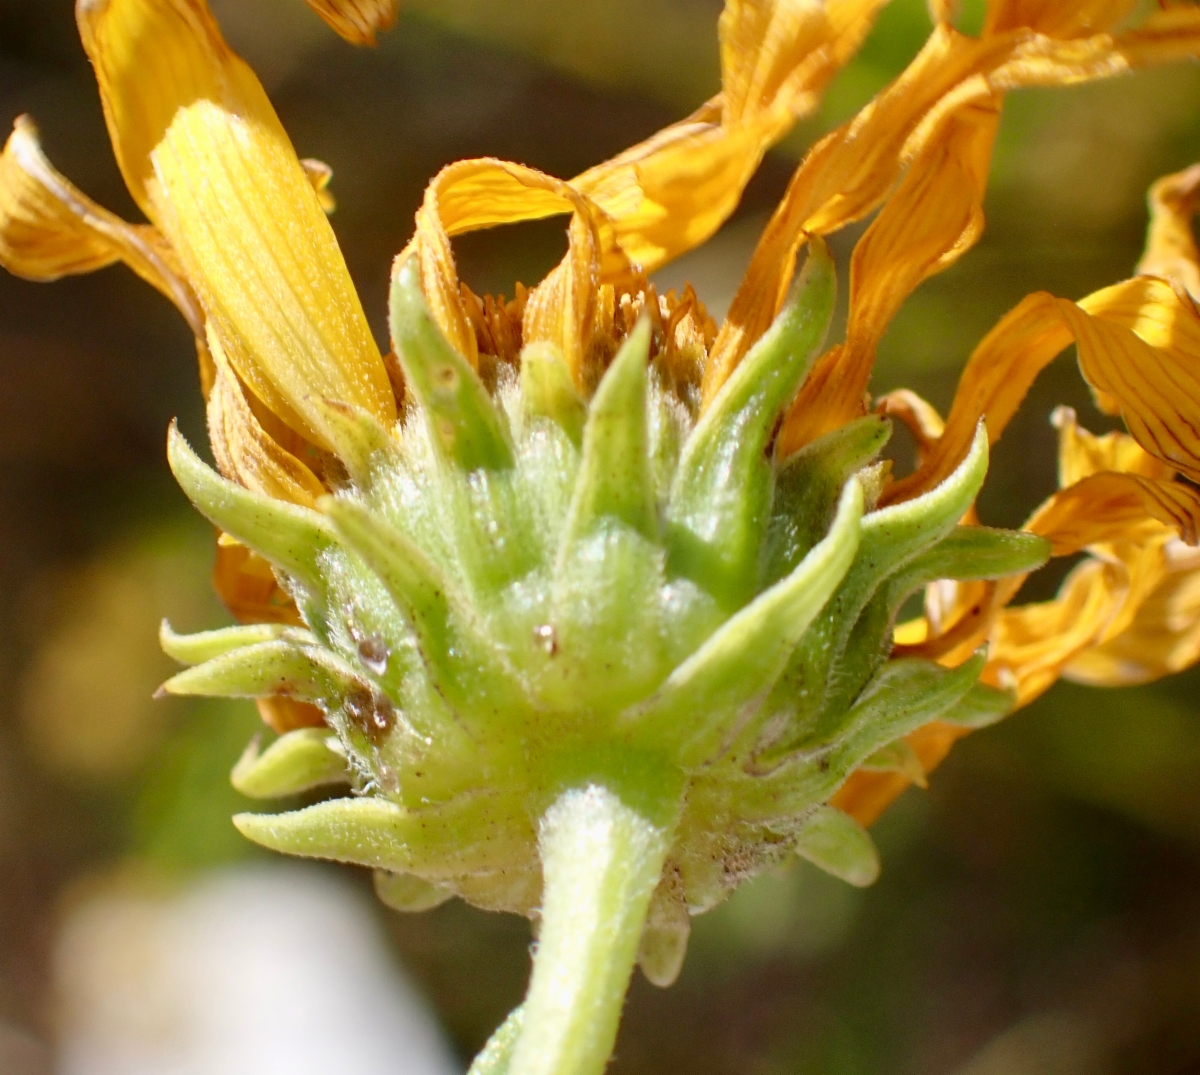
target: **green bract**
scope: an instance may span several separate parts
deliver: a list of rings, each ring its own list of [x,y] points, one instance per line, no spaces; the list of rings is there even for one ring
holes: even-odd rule
[[[959,525],[985,478],[988,441],[981,425],[968,458],[944,484],[913,502],[873,511],[888,422],[866,416],[781,461],[773,453],[773,432],[822,345],[833,305],[834,269],[817,242],[794,297],[700,417],[651,354],[650,324],[639,322],[586,400],[557,350],[546,343],[526,346],[519,370],[502,367],[488,386],[434,325],[411,261],[398,271],[391,298],[392,333],[409,397],[402,429],[385,430],[366,414],[332,401],[323,405],[345,448],[346,479],[316,512],[255,495],[213,473],[172,431],[169,454],[178,481],[207,518],[269,559],[300,609],[308,628],[240,627],[189,637],[164,635],[167,651],[192,667],[165,684],[171,693],[250,697],[283,693],[321,706],[331,729],[294,732],[239,761],[234,781],[250,796],[282,795],[341,781],[353,794],[283,815],[244,814],[235,820],[247,837],[276,850],[375,867],[381,897],[394,906],[421,910],[455,894],[477,905],[541,918],[539,952],[526,1006],[480,1059],[478,1071],[595,1072],[605,1063],[634,957],[657,984],[672,981],[683,959],[689,916],[712,908],[742,881],[796,852],[856,885],[871,883],[879,867],[869,836],[849,817],[824,804],[857,766],[912,768],[900,738],[933,719],[981,725],[1005,713],[1009,697],[977,683],[982,656],[952,670],[924,660],[889,660],[893,620],[905,599],[933,579],[995,577],[1034,568],[1049,552],[1036,536]]]

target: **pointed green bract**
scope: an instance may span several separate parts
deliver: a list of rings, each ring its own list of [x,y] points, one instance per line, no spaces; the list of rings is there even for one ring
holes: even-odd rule
[[[1048,541],[1036,534],[1001,530],[979,526],[958,526],[934,547],[910,563],[891,583],[895,596],[902,600],[915,591],[936,580],[950,578],[959,580],[992,579],[1031,572],[1044,564],[1049,558],[1052,546]]]
[[[658,524],[647,433],[646,397],[650,331],[649,321],[642,318],[626,340],[602,380],[589,409],[583,436],[583,455],[567,526],[567,542],[582,538],[607,519],[616,520],[650,540],[657,538]]]
[[[523,409],[527,418],[543,418],[554,422],[577,448],[582,445],[584,425],[588,414],[587,404],[581,399],[574,385],[569,367],[558,348],[546,341],[526,345],[521,354],[521,397]]]
[[[285,639],[277,639],[235,649],[175,675],[164,683],[161,689],[171,695],[241,698],[254,698],[278,695],[330,706],[335,706],[348,691],[366,689],[354,668],[322,648],[298,643]]]
[[[776,681],[792,650],[825,604],[855,558],[863,506],[861,485],[854,478],[848,483],[830,534],[808,554],[792,573],[733,617],[671,676],[638,719],[678,739],[682,733],[687,744],[681,755],[685,765],[699,764],[707,752],[718,747],[720,734],[728,729],[730,717],[755,696],[763,694]]]
[[[239,831],[250,840],[269,849],[299,856],[324,859],[400,872],[411,868],[412,860],[408,842],[415,835],[419,836],[419,826],[407,811],[383,799],[375,798],[343,798],[330,800],[305,809],[277,815],[245,813],[236,815],[233,820]]]
[[[794,296],[765,335],[751,349],[698,422],[684,447],[669,502],[667,539],[672,572],[702,584],[728,607],[739,607],[753,592],[759,565],[759,550],[771,512],[774,472],[766,456],[767,441],[778,417],[794,396],[824,340],[833,308],[837,275],[824,244],[815,239]]]
[[[980,652],[957,668],[947,669],[933,662],[916,659],[898,659],[888,663],[847,712],[847,732],[833,750],[842,755],[839,766],[856,767],[885,745],[941,717],[963,701],[974,687],[986,659]]]
[[[857,887],[867,887],[877,880],[880,870],[880,858],[871,837],[854,819],[833,807],[823,806],[817,808],[805,824],[795,842],[794,849],[798,854],[827,872]]]
[[[926,786],[926,773],[913,747],[905,740],[899,739],[877,750],[862,763],[861,768],[866,771],[875,772],[896,773],[904,776],[913,783],[922,787]]]
[[[215,525],[260,554],[274,565],[316,591],[322,587],[320,556],[336,542],[322,516],[305,508],[254,493],[222,477],[203,463],[188,445],[173,423],[168,435],[168,460],[175,478],[199,511]]]
[[[283,735],[261,753],[257,739],[249,745],[231,774],[231,782],[238,792],[250,798],[264,799],[295,795],[321,786],[351,783],[344,750],[333,731],[323,728],[302,728]]]
[[[863,539],[875,542],[891,561],[899,562],[931,547],[949,534],[971,506],[983,483],[988,467],[988,442],[986,430],[982,421],[978,425],[969,454],[955,471],[940,485],[913,500],[870,513],[864,522]]]
[[[827,434],[796,452],[782,465],[776,480],[775,504],[765,548],[764,583],[770,584],[790,571],[828,529],[841,491],[849,477],[873,462],[890,437],[892,423],[871,414]]]
[[[510,868],[527,866],[536,838],[527,815],[518,815],[501,796],[480,795],[441,805],[408,809],[380,796],[332,799],[303,809],[280,814],[238,814],[233,821],[243,835],[262,846],[298,856],[339,861],[397,873],[413,874],[435,883],[445,883],[455,887],[466,878],[491,875]]]
[[[395,464],[397,456],[397,445],[393,437],[376,418],[365,409],[330,400],[315,400],[311,403],[323,417],[326,427],[336,432],[339,457],[346,467],[350,479],[361,488],[370,489],[377,473]]]
[[[389,315],[393,343],[406,379],[406,387],[418,401],[434,442],[463,470],[510,468],[513,463],[512,448],[501,416],[477,373],[462,355],[452,348],[434,321],[421,289],[419,265],[415,256],[407,259],[399,268],[392,282]]]
[[[1010,713],[1017,702],[1015,691],[999,689],[977,682],[954,706],[939,716],[940,720],[971,729],[983,728],[995,723]]]
[[[160,625],[159,641],[164,652],[181,664],[196,665],[245,647],[260,643],[291,637],[298,641],[304,640],[315,641],[310,633],[277,624],[265,624],[243,625],[186,635],[176,633],[165,618]]]
[[[766,706],[772,716],[774,741],[763,753],[763,757],[776,760],[809,744],[824,742],[844,725],[847,709],[887,659],[894,615],[911,588],[892,591],[888,582],[951,534],[970,506],[986,474],[988,451],[986,432],[981,422],[966,460],[941,485],[913,501],[869,513],[863,517],[858,555],[826,608],[799,645]]]
[[[321,503],[345,544],[373,569],[405,614],[417,638],[425,664],[439,691],[462,712],[493,709],[511,703],[517,690],[501,656],[472,621],[471,613],[454,598],[450,583],[411,541],[373,512],[352,501],[328,497]]]

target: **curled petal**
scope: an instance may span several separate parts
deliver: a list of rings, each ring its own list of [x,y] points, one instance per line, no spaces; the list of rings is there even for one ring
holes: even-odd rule
[[[1156,480],[1134,474],[1103,471],[1088,476],[1058,492],[1039,508],[1027,523],[1025,528],[1050,539],[1055,557],[1069,555],[1087,547],[1127,539],[1144,530],[1147,520],[1175,529],[1187,544],[1196,544],[1200,531],[1200,494],[1190,486],[1170,480]]]
[[[1060,86],[1125,74],[1143,67],[1193,58],[1200,47],[1200,10],[1189,4],[1155,13],[1138,26],[1118,33],[1104,33],[1114,22],[1113,11],[1104,12],[1089,25],[1078,19],[1063,18],[1061,26],[1075,25],[1070,32],[1055,33],[1025,42],[1014,49],[1012,57],[988,78],[993,88],[1004,89],[1042,85]],[[1101,5],[1113,9],[1122,4],[1128,9],[1128,0],[1101,0]]]
[[[812,111],[833,74],[856,51],[884,0],[833,0],[824,6],[796,0],[728,0],[721,22],[723,91],[691,116],[566,183],[523,167],[493,160],[460,162],[445,169],[429,186],[417,222],[417,235],[397,263],[415,247],[421,258],[423,286],[436,320],[459,351],[475,362],[477,342],[454,268],[449,236],[480,228],[571,211],[570,250],[563,262],[530,297],[524,312],[524,341],[553,340],[578,372],[587,348],[598,288],[627,278],[635,267],[647,272],[705,240],[728,218],[767,148],[785,134],[799,116]]]
[[[889,502],[907,499],[941,480],[964,455],[978,419],[984,416],[993,442],[999,437],[1035,378],[1073,339],[1078,343],[1080,367],[1088,382],[1119,411],[1139,445],[1170,468],[1195,478],[1200,472],[1200,377],[1194,371],[1194,355],[1200,354],[1200,318],[1191,302],[1179,296],[1164,280],[1137,278],[1098,292],[1076,304],[1041,292],[1030,295],[1004,317],[976,348],[965,369],[943,435],[918,471],[895,483],[885,494]]]
[[[909,67],[850,121],[823,138],[806,155],[763,234],[716,343],[705,381],[705,399],[711,399],[751,344],[772,321],[786,293],[799,247],[808,233],[827,234],[870,213],[885,198],[907,163],[905,147],[925,115],[940,99],[975,72],[1001,63],[1013,46],[1008,38],[981,41],[957,34],[948,24],[940,23]]]
[[[1059,487],[1064,489],[1090,476],[1106,471],[1115,471],[1161,481],[1170,481],[1174,475],[1172,469],[1146,452],[1131,436],[1117,432],[1097,436],[1078,425],[1074,409],[1060,406],[1051,414],[1051,421],[1059,433]]]
[[[117,159],[133,196],[169,239],[232,365],[256,395],[290,426],[321,447],[336,449],[335,435],[311,400],[320,396],[362,407],[382,421],[395,420],[395,403],[386,371],[320,202],[258,81],[248,67],[229,50],[203,0],[77,0],[77,15],[84,44],[95,68]]]
[[[1073,410],[1059,407],[1051,418],[1059,430],[1059,492],[1047,499],[1028,520],[1024,527],[1051,540],[1056,556],[1069,555],[1087,547],[1122,541],[1150,540],[1159,537],[1163,527],[1174,529],[1187,544],[1195,544],[1200,534],[1200,493],[1188,484],[1176,481],[1173,469],[1144,450],[1131,436],[1116,432],[1097,437],[1078,426]]]
[[[590,332],[595,292],[602,279],[613,280],[628,274],[630,266],[616,241],[609,216],[566,182],[520,165],[488,158],[458,162],[443,169],[429,184],[417,220],[416,237],[395,261],[396,272],[414,249],[419,258],[423,291],[435,319],[453,346],[473,363],[477,362],[477,339],[462,298],[449,237],[492,226],[572,213],[569,250],[563,261],[529,297],[524,311],[524,341],[549,340],[557,344],[577,371]]]
[[[1125,630],[1108,641],[1080,652],[1063,669],[1064,678],[1099,686],[1121,686],[1150,682],[1165,675],[1181,671],[1200,660],[1200,552],[1171,543],[1164,550],[1166,571],[1163,578],[1141,605]]]
[[[1128,585],[1125,573],[1119,566],[1090,559],[1078,566],[1067,578],[1056,600],[1005,609],[993,627],[985,680],[1017,690],[1018,705],[1027,704],[1053,684],[1069,661],[1099,639],[1120,608]]]
[[[922,281],[952,265],[974,243],[984,228],[982,205],[1000,111],[999,98],[966,107],[950,115],[922,150],[855,249],[851,267],[851,299],[846,341],[822,357],[798,396],[780,434],[780,449],[785,455],[861,414],[878,343],[899,306]]]
[[[709,238],[730,215],[767,149],[787,133],[798,119],[813,112],[836,71],[857,51],[884,0],[830,0],[826,5],[788,0],[727,0],[720,22],[722,91],[689,117],[572,180],[572,186],[598,204],[615,222],[618,240],[629,259],[648,272]]]
[[[1191,226],[1200,193],[1200,165],[1194,165],[1184,171],[1161,178],[1151,186],[1148,197],[1151,217],[1144,254],[1137,267],[1137,274],[1167,279],[1174,286],[1188,292],[1194,299],[1200,296],[1200,257]]]
[[[864,216],[882,202],[904,169],[935,137],[946,118],[971,105],[986,105],[1008,90],[1031,85],[1065,85],[1122,74],[1149,65],[1200,55],[1200,9],[1191,6],[1159,12],[1134,29],[1114,34],[1106,30],[1125,9],[1120,0],[1094,0],[1090,3],[1037,2],[1003,4],[979,40],[956,33],[948,23],[940,22],[922,50],[905,71],[852,120],[817,143],[807,154],[763,235],[716,344],[706,376],[705,399],[710,399],[750,346],[772,320],[784,298],[794,267],[797,250],[808,233],[826,234]]]
[[[398,12],[398,0],[306,0],[309,6],[320,15],[323,20],[343,38],[357,45],[376,45],[376,33],[389,29],[395,22]]]
[[[1131,329],[1103,315],[1093,317],[1083,306],[1060,301],[1057,308],[1077,342],[1080,367],[1090,385],[1115,400],[1131,434],[1147,451],[1193,479],[1200,477],[1200,377],[1195,368],[1196,351],[1173,345],[1155,346]],[[1179,335],[1200,339],[1200,319],[1190,301],[1181,300],[1170,288],[1163,286],[1157,299],[1168,304],[1165,316],[1180,327]]]
[[[90,272],[120,260],[172,301],[184,316],[196,337],[206,393],[211,385],[212,370],[206,347],[203,312],[193,291],[184,278],[170,249],[156,228],[129,224],[89,199],[53,168],[42,152],[35,125],[26,115],[18,118],[0,159],[0,264],[13,273],[31,280],[48,281],[67,275]]]
[[[1200,319],[1193,304],[1185,294],[1181,295],[1165,280],[1143,275],[1135,277],[1100,290],[1080,300],[1079,305],[1085,312],[1130,330],[1153,348],[1167,352],[1174,363],[1186,362],[1188,356],[1200,353]]]
[[[896,418],[906,426],[917,442],[918,463],[944,433],[945,423],[934,407],[913,391],[906,389],[899,389],[885,395],[878,400],[876,408],[877,413]]]
[[[985,419],[992,443],[998,439],[1040,371],[1071,342],[1071,335],[1058,313],[1056,301],[1044,292],[1028,296],[998,323],[977,346],[960,377],[958,389],[943,433],[916,472],[894,483],[884,495],[889,502],[903,501],[934,486],[952,471],[958,460],[964,458],[979,419]]]

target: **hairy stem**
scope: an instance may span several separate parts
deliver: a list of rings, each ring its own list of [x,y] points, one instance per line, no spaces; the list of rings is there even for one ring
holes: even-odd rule
[[[619,1018],[650,900],[672,840],[669,830],[646,819],[607,788],[592,785],[567,791],[555,801],[542,820],[539,838],[544,880],[541,930],[521,1028],[508,1069],[509,1075],[601,1075],[615,1043]]]
[[[508,1075],[513,1050],[523,1025],[523,1008],[519,1006],[510,1013],[505,1021],[493,1034],[483,1049],[476,1057],[466,1075]]]

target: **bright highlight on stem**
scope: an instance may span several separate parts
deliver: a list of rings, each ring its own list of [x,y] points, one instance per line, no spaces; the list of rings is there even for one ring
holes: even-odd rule
[[[523,1026],[513,1050],[508,1075],[596,1075],[604,1069],[616,1038],[620,1010],[636,957],[648,906],[672,841],[672,832],[647,820],[606,787],[592,785],[567,791],[549,808],[540,825],[539,840],[544,886],[534,970],[523,1012]]]

